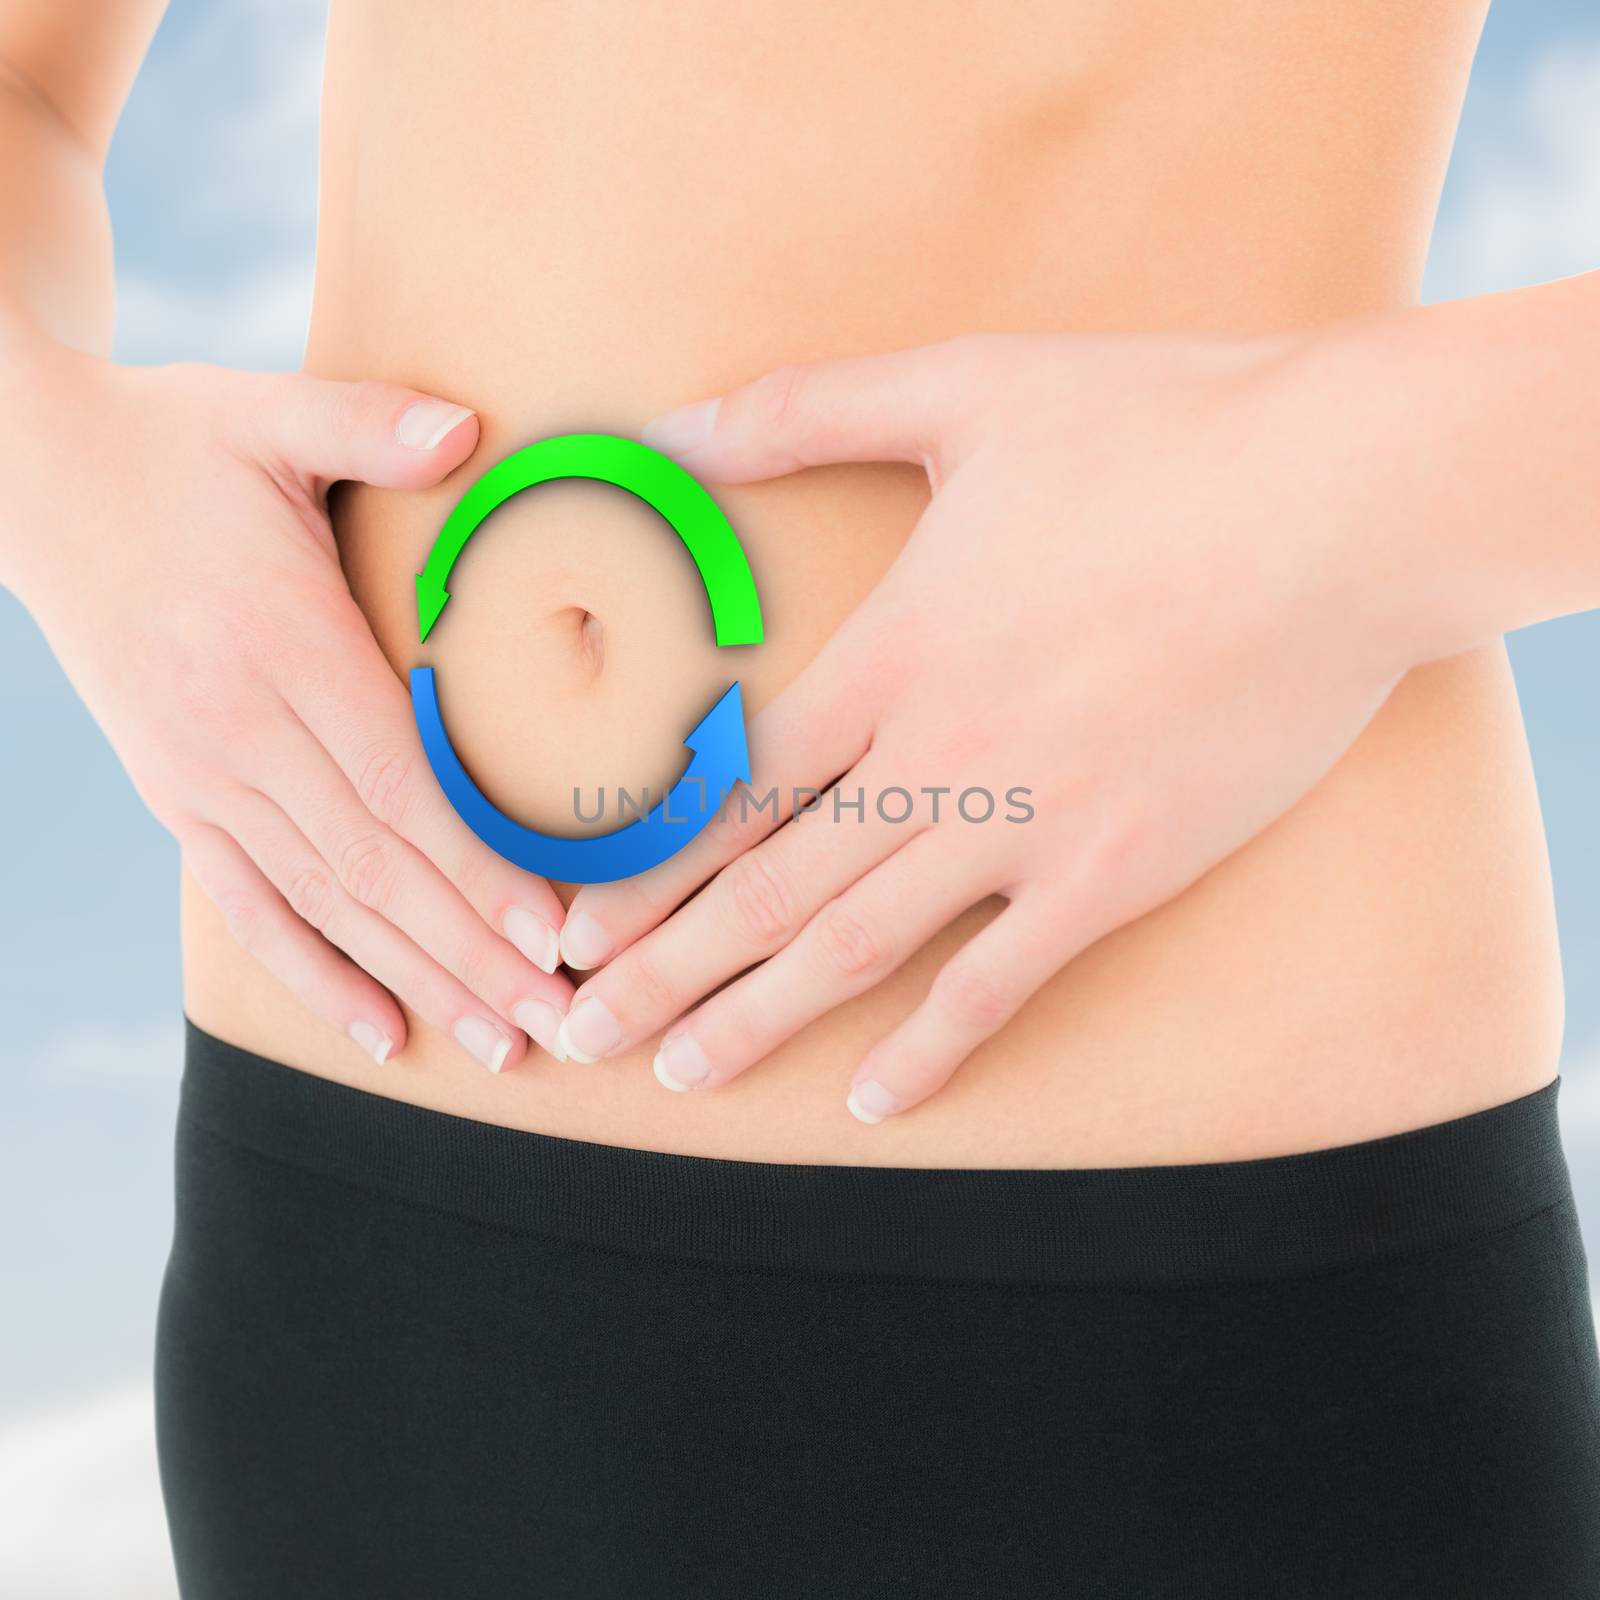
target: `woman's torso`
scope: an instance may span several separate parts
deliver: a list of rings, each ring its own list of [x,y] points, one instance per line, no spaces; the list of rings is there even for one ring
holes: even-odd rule
[[[335,522],[352,587],[396,669],[434,663],[456,747],[492,798],[530,823],[571,827],[572,790],[667,784],[682,766],[681,734],[724,684],[692,568],[646,510],[601,485],[550,485],[509,505],[454,572],[448,621],[418,650],[412,580],[445,513],[477,472],[523,442],[581,428],[632,435],[649,415],[794,361],[910,346],[969,330],[1290,327],[1412,301],[1482,9],[1480,0],[1303,7],[1258,0],[1175,8],[1107,0],[872,5],[490,3],[405,9],[335,0],[329,38],[316,299],[306,364],[317,373],[401,381],[477,407],[481,448],[445,486],[424,493],[342,490]],[[735,1084],[708,1096],[664,1094],[648,1069],[652,1046],[594,1067],[528,1059],[494,1078],[413,1018],[408,1048],[381,1070],[309,1015],[233,944],[212,907],[185,883],[186,1004],[202,1028],[295,1066],[475,1118],[604,1142],[735,1157],[928,1165],[1108,1165],[1222,1159],[1353,1141],[1495,1104],[1549,1081],[1560,1041],[1561,991],[1542,833],[1506,658],[1494,648],[1414,672],[1331,776],[1273,827],[1179,898],[1073,961],[924,1109],[868,1130],[843,1110],[850,1073],[866,1047],[909,1009],[982,908],[869,994],[810,1027]],[[887,566],[927,501],[920,472],[868,464],[718,491],[759,578],[769,637],[738,669],[752,710],[794,676]]]

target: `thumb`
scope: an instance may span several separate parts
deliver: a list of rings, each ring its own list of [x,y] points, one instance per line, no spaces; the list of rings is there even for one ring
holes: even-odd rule
[[[480,435],[476,415],[470,408],[404,387],[371,381],[345,382],[292,374],[247,376],[238,423],[246,446],[259,458],[304,481],[324,485],[339,480],[354,480],[385,487],[420,488],[437,482],[472,454]]]
[[[904,461],[922,464],[937,484],[939,464],[964,413],[981,354],[978,338],[964,336],[909,350],[782,367],[720,397],[684,406],[650,420],[641,431],[641,441],[710,481],[735,482],[774,478],[808,466],[839,462]]]

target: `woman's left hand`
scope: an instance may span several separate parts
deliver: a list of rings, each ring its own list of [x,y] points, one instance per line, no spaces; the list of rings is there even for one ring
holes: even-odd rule
[[[993,894],[1010,903],[940,970],[925,999],[858,1064],[847,1104],[869,1124],[925,1100],[1051,976],[1093,941],[1173,897],[1292,806],[1340,757],[1429,643],[1421,626],[1430,585],[1372,512],[1385,504],[1385,476],[1413,472],[1350,359],[1321,359],[1322,337],[977,335],[907,352],[782,369],[726,396],[658,418],[644,437],[707,482],[757,481],[827,462],[901,460],[925,466],[933,499],[893,567],[809,667],[751,722],[755,796],[778,790],[777,814],[734,795],[715,824],[676,857],[634,880],[580,891],[562,934],[568,965],[603,968],[579,989],[561,1032],[568,1054],[589,1061],[641,1043],[669,1024],[655,1072],[670,1089],[724,1085],[815,1018],[876,984],[964,910]],[[790,816],[795,788],[824,790],[820,807]]]

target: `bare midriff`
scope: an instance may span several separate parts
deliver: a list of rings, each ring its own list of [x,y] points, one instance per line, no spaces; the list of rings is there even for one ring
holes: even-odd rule
[[[557,483],[518,497],[473,543],[451,578],[451,608],[419,647],[412,581],[445,514],[479,471],[522,443],[576,429],[634,435],[647,417],[788,363],[913,346],[969,331],[1156,329],[1281,330],[1413,302],[1482,10],[1481,0],[1295,6],[1246,0],[1178,7],[1129,0],[748,4],[483,0],[467,8],[334,0],[329,39],[311,371],[407,383],[476,407],[484,430],[476,456],[435,491],[340,490],[334,520],[353,590],[397,672],[432,663],[456,748],[490,796],[525,823],[573,832],[573,789],[665,787],[682,770],[682,737],[727,681],[692,564],[650,511],[606,485]],[[290,1066],[475,1119],[581,1139],[719,1157],[903,1165],[1097,1166],[1249,1158],[1370,1138],[1497,1104],[1550,1081],[1560,1048],[1561,992],[1547,862],[1522,725],[1504,652],[1496,646],[1414,671],[1327,779],[1273,826],[1181,896],[1074,959],[922,1109],[868,1129],[844,1110],[851,1070],[995,906],[977,907],[879,987],[815,1023],[723,1090],[673,1096],[650,1073],[651,1045],[597,1065],[558,1064],[533,1048],[518,1069],[494,1077],[413,1017],[407,1047],[382,1068],[308,1013],[240,949],[192,883],[184,890],[186,1006],[199,1026]],[[854,464],[718,491],[759,578],[768,640],[737,663],[751,711],[770,701],[818,651],[910,537],[929,491],[918,469]],[[1092,537],[1065,503],[1042,539]]]

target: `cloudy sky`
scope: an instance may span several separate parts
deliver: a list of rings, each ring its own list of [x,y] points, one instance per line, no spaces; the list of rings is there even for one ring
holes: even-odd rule
[[[0,773],[0,831],[29,849],[7,855],[0,937],[0,995],[11,1018],[6,1117],[0,1123],[0,1222],[9,1309],[0,1397],[0,1593],[40,1600],[170,1600],[172,1589],[154,1474],[148,1387],[152,1318],[170,1223],[170,1132],[180,1048],[174,846],[144,812],[19,605],[0,590]],[[119,249],[119,357],[132,362],[195,358],[258,367],[297,366],[307,319],[313,246],[322,0],[175,0],[128,107],[108,171]],[[1490,15],[1443,204],[1425,291],[1430,300],[1538,281],[1600,266],[1600,13],[1590,0],[1507,0]],[[1600,791],[1600,618],[1581,618],[1530,630],[1511,641],[1546,814],[1567,970],[1569,1017],[1564,1124],[1591,1241],[1600,1241]]]

